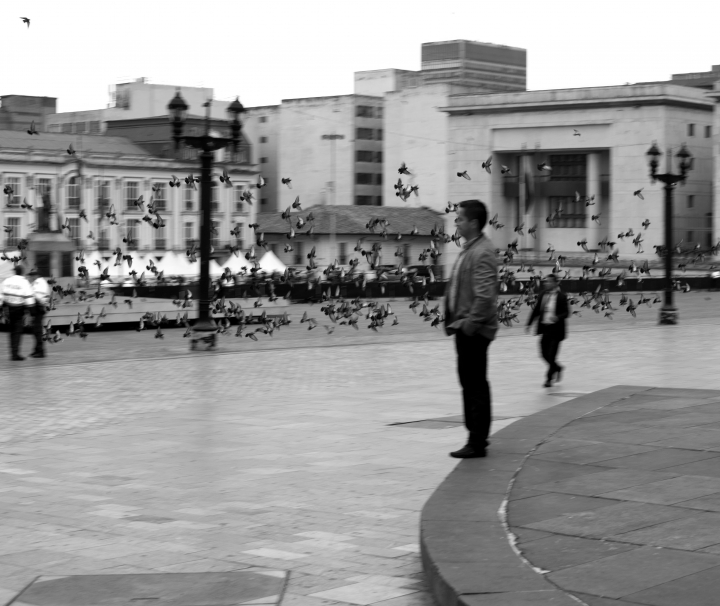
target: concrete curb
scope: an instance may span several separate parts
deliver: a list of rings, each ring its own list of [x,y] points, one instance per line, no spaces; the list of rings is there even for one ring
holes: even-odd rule
[[[528,564],[512,546],[513,537],[506,529],[503,511],[514,479],[528,456],[540,444],[566,424],[610,403],[653,388],[619,385],[582,396],[524,418],[501,430],[491,438],[490,454],[487,458],[462,460],[435,491],[422,510],[420,524],[420,545],[424,572],[432,594],[439,606],[513,606],[528,605],[577,606],[580,601],[545,579],[542,572]]]

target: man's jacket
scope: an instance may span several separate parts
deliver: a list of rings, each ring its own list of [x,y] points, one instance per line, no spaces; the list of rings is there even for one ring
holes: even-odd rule
[[[526,326],[529,326],[537,319],[537,324],[536,334],[539,335],[547,334],[560,341],[564,340],[566,336],[566,319],[569,315],[567,296],[561,291],[557,291],[555,315],[557,319],[555,323],[549,324],[542,324],[542,317],[546,299],[548,292],[543,292],[538,299],[532,311]]]
[[[31,285],[25,277],[20,275],[15,275],[8,278],[4,281],[0,290],[0,303],[4,304],[10,307],[32,307],[35,303],[35,297]]]
[[[498,329],[497,304],[499,286],[498,281],[498,264],[495,248],[489,239],[483,233],[465,252],[447,285],[445,300],[445,326],[446,334],[451,335],[459,331],[469,336],[480,335],[492,341]],[[457,294],[453,310],[449,309],[449,294],[455,280],[457,280]]]
[[[47,281],[43,277],[39,277],[32,283],[32,287],[36,304],[43,309],[50,305],[50,300],[51,290]]]

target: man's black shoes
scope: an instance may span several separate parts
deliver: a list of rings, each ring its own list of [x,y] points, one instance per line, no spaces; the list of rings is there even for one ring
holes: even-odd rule
[[[31,354],[31,357],[36,358],[43,358],[45,357],[44,353],[35,352]]]
[[[548,379],[543,385],[544,387],[548,388],[552,386],[552,384],[551,380]]]
[[[18,355],[13,355],[12,357],[12,361],[22,361],[26,359],[22,356]]]
[[[477,458],[486,457],[486,449],[484,448],[481,449],[472,447],[471,445],[467,445],[459,450],[450,453],[450,456],[456,458]]]

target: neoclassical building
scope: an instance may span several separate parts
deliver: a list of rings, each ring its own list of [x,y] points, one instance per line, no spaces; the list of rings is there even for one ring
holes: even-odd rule
[[[0,210],[0,223],[9,230],[3,232],[3,248],[9,252],[15,250],[19,241],[37,228],[44,217],[37,209],[52,204],[58,216],[59,223],[67,226],[64,232],[74,240],[78,250],[97,251],[108,258],[116,247],[138,251],[142,256],[153,255],[160,259],[167,250],[183,251],[194,242],[199,245],[200,215],[200,187],[185,184],[185,178],[192,174],[199,178],[199,161],[185,154],[182,160],[158,157],[122,137],[42,133],[32,136],[23,131],[0,131],[0,184],[13,190],[11,195],[5,195]],[[243,191],[251,190],[254,197],[257,171],[249,162],[249,154],[218,152],[213,191],[213,224],[218,228],[212,242],[217,256],[226,255],[225,245],[245,246],[252,236],[249,226],[254,220],[255,205],[243,200]],[[142,218],[147,215],[136,203],[142,195],[145,205],[152,199],[166,226],[157,229]],[[72,276],[72,255],[67,254],[63,261],[62,276]],[[232,185],[226,186],[217,179],[224,168],[230,176]],[[106,215],[112,207],[116,213],[116,225]],[[240,228],[238,238],[229,232],[236,227]],[[170,186],[174,176],[178,179],[179,187]],[[75,151],[72,155],[67,151],[71,143]],[[132,241],[129,245],[123,242],[123,237]]]

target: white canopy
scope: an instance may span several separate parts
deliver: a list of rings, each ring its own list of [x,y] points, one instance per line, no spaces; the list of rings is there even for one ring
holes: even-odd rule
[[[259,261],[260,269],[267,273],[280,272],[280,273],[284,272],[287,268],[272,251],[267,251],[263,257]]]
[[[209,270],[210,276],[214,278],[218,278],[224,273],[224,269],[212,258],[209,263]]]
[[[243,266],[249,269],[253,265],[245,259],[243,255],[236,256],[234,253],[220,266],[224,269],[228,267],[233,274],[237,274],[241,271]]]
[[[169,251],[163,256],[162,260],[156,263],[159,269],[164,272],[164,277],[168,278],[172,276],[199,276],[200,268],[199,262],[194,263],[190,263],[185,254],[177,254],[173,251]]]
[[[1,281],[15,274],[14,268],[14,264],[10,261],[0,261],[0,281]]]

